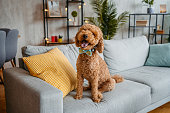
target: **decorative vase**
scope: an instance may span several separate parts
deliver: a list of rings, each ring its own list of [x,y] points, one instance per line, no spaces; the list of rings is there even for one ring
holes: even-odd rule
[[[59,37],[55,36],[55,42],[58,42],[58,38]]]
[[[52,35],[51,38],[51,42],[55,42],[55,35]]]
[[[74,17],[73,25],[76,26],[76,18]]]
[[[76,21],[73,21],[73,25],[76,26]]]
[[[154,13],[154,8],[153,7],[149,7],[148,9],[147,7],[147,13],[150,14]]]

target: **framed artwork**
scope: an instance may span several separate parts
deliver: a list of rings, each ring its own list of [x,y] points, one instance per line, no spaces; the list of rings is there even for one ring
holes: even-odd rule
[[[167,11],[166,4],[161,4],[160,7],[160,13],[167,13]]]
[[[61,17],[62,15],[61,16],[61,11],[60,2],[58,2],[53,0],[49,0],[48,3],[48,11],[49,17]]]

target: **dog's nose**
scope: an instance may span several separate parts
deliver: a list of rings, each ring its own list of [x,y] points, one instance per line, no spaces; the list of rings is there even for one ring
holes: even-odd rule
[[[86,39],[89,37],[87,35],[83,35],[83,38]]]

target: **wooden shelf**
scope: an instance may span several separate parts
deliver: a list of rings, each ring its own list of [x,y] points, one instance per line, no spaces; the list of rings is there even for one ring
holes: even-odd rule
[[[132,15],[170,15],[170,13],[135,13],[133,14],[129,14]]]
[[[70,3],[84,3],[84,0],[83,2],[81,1],[67,1]]]
[[[152,33],[149,35],[170,35],[170,34],[162,34]]]
[[[55,42],[47,42],[47,44],[70,44],[67,42],[61,42],[63,43]]]
[[[65,42],[60,43],[58,42],[47,42],[47,44],[72,44],[76,42],[69,42],[71,43]]]
[[[69,27],[81,27],[81,25],[69,25]]]
[[[132,27],[150,27],[148,26],[129,26]],[[155,26],[149,26],[152,27],[157,27]]]
[[[44,17],[47,18],[68,18],[66,17]]]

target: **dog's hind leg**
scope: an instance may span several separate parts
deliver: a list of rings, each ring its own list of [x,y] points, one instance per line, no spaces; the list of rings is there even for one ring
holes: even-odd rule
[[[99,92],[103,93],[104,92],[110,91],[115,88],[115,85],[116,83],[114,79],[111,78],[109,79],[100,86],[99,91]]]
[[[116,83],[118,83],[125,81],[123,80],[125,79],[121,76],[119,75],[115,75],[110,77],[116,81]]]

